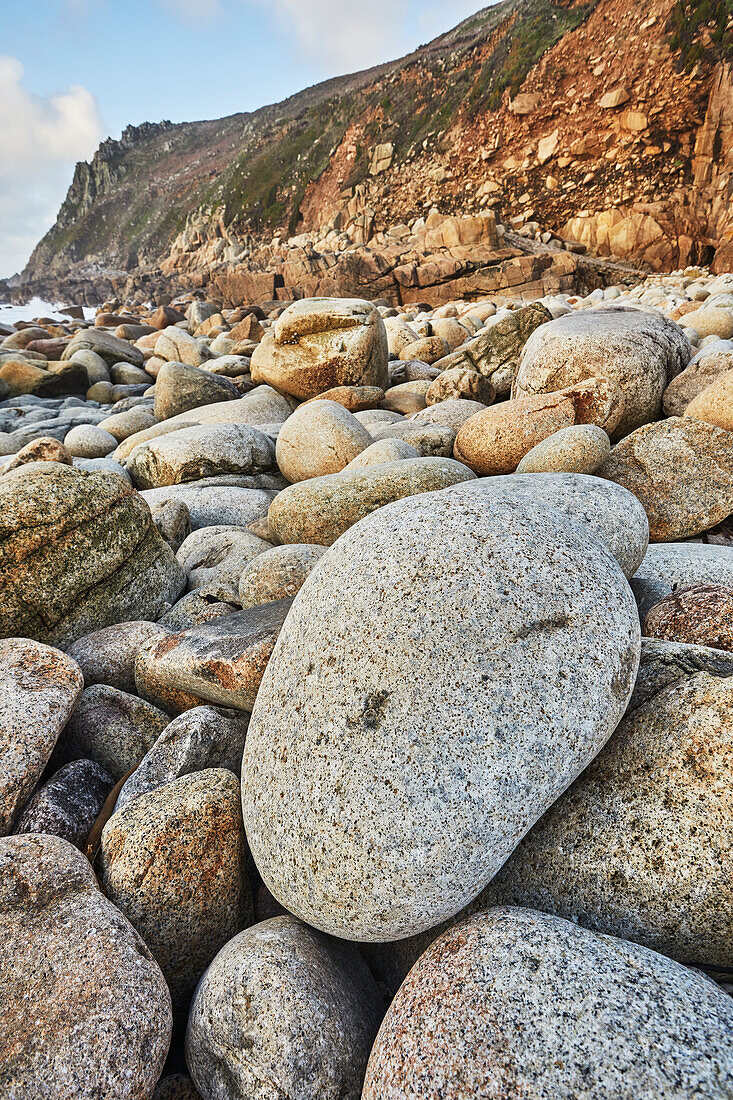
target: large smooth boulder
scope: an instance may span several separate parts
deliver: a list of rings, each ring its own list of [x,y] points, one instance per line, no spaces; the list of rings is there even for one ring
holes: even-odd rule
[[[733,513],[733,433],[698,420],[674,417],[638,428],[614,446],[598,474],[629,489],[642,503],[649,519],[651,542],[668,542],[698,534],[709,529]]]
[[[529,338],[523,350],[512,391],[514,397],[555,391],[591,377],[605,378],[619,386],[625,399],[625,412],[610,438],[619,439],[640,426],[660,417],[663,394],[668,384],[687,364],[692,354],[691,344],[677,324],[661,315],[632,308],[600,307],[566,314],[540,327]]]
[[[251,372],[253,383],[269,383],[277,390],[301,399],[314,397],[333,387],[347,385],[376,386],[386,390],[388,383],[388,355],[386,330],[378,310],[368,302],[359,299],[313,298],[292,303],[276,320],[271,333],[267,333],[252,355]]]
[[[182,329],[175,326],[171,326],[161,331],[155,342],[155,357],[171,362],[177,362],[194,367],[199,367],[208,359],[212,357],[206,345]]]
[[[119,910],[101,892],[88,860],[68,842],[53,836],[29,835],[0,840],[0,922],[3,932],[0,945],[0,1095],[15,1100],[99,1100],[103,1097],[133,1100],[150,1095],[163,1068],[171,1036],[171,998],[162,974],[145,943]]]
[[[84,635],[113,623],[133,619],[158,618],[167,603],[173,603],[185,588],[185,576],[170,548],[159,535],[145,501],[122,479],[109,473],[87,473],[65,465],[37,463],[0,480],[0,630],[3,635],[20,635],[65,647]]]
[[[494,388],[497,396],[504,397],[509,395],[523,348],[534,331],[552,320],[552,316],[548,309],[538,302],[528,304],[500,317],[490,319],[484,330],[473,339],[466,342],[457,350],[441,359],[437,364],[443,371],[459,369],[474,371],[488,379]]]
[[[389,1008],[369,1060],[362,1100],[463,1100],[468,1097],[520,1097],[524,1100],[632,1100],[688,1100],[693,1096],[725,1100],[733,1088],[733,1000],[706,977],[641,946],[587,931],[563,920],[524,909],[500,908],[480,913],[441,936],[417,962]]]
[[[56,649],[24,638],[0,639],[0,836],[8,833],[18,812],[38,781],[50,757],[57,740],[83,689],[83,677],[80,669],[74,661]]]
[[[329,546],[355,523],[384,505],[407,496],[428,492],[472,479],[475,475],[463,464],[450,459],[421,457],[365,467],[346,470],[292,485],[278,494],[268,510],[268,523],[273,538],[280,543],[309,543]]]
[[[561,916],[593,929],[638,942],[691,965],[733,969],[733,880],[726,874],[731,842],[728,800],[733,778],[733,680],[699,672],[662,690],[627,716],[594,761],[529,833],[479,898],[481,905],[519,904]]]
[[[353,940],[391,940],[429,928],[460,910],[488,883],[528,829],[600,750],[625,712],[639,662],[640,628],[632,595],[618,564],[587,528],[523,501],[486,502],[477,494],[435,493],[393,503],[352,528],[330,549],[298,593],[273,652],[253,711],[243,761],[243,807],[248,840],[263,881],[280,903],[312,925]]]
[[[384,1011],[381,996],[363,960],[352,946],[329,938],[289,916],[280,916],[258,924],[235,937],[221,950],[203,977],[194,998],[186,1036],[186,1059],[193,1079],[203,1096],[226,1100],[260,1097],[264,1100],[359,1100],[367,1059]]]
[[[333,401],[318,400],[306,403],[298,408],[284,424],[278,435],[276,446],[277,465],[290,483],[338,472],[372,443],[372,438],[368,432],[345,407]]]
[[[245,867],[245,840],[240,807],[239,782],[230,770],[209,769],[180,777],[134,799],[112,815],[101,833],[100,875],[104,891],[144,939],[163,972],[171,992],[174,1011],[184,1011],[198,979],[219,949],[253,919],[252,897]]]
[[[608,458],[610,451],[610,442],[607,433],[601,428],[595,425],[573,425],[559,430],[533,447],[522,459],[517,466],[517,473],[564,472],[572,472],[584,474],[594,474]]]
[[[205,478],[229,474],[255,476],[275,468],[275,449],[271,439],[253,427],[234,424],[216,424],[189,427],[151,440],[138,446],[127,459],[127,467],[137,487],[145,489],[195,482]]]
[[[733,588],[733,547],[690,543],[659,543],[648,547],[647,552],[631,580],[631,585],[638,603],[640,615],[643,619],[654,604],[678,589],[700,584],[721,584]]]
[[[164,703],[171,693],[181,693],[211,703],[251,712],[266,665],[292,602],[290,597],[216,619],[167,636],[139,653],[136,662],[136,682],[139,690],[147,698]]]
[[[446,491],[457,494],[470,493],[492,498],[515,499],[519,497],[555,508],[572,520],[587,525],[591,531],[610,551],[627,577],[632,577],[644,559],[648,544],[648,524],[644,510],[636,498],[627,490],[594,476],[574,473],[553,473],[521,474],[517,474],[478,479]]]
[[[157,419],[161,421],[199,407],[228,400],[237,399],[240,395],[235,385],[227,378],[216,375],[197,367],[178,362],[166,362],[160,369],[156,377],[155,388],[154,413]]]

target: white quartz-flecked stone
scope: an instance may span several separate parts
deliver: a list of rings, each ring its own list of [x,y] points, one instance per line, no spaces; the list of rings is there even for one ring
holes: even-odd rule
[[[430,928],[468,904],[496,872],[524,834],[598,752],[624,714],[639,663],[640,627],[633,597],[618,564],[588,529],[525,500],[499,500],[489,509],[480,495],[438,492],[405,499],[382,508],[345,533],[327,553],[296,596],[265,673],[254,708],[243,759],[243,805],[246,830],[253,856],[268,888],[285,907],[318,928],[354,940],[391,940]]]
[[[648,545],[649,527],[645,511],[639,501],[626,488],[589,474],[567,473],[550,473],[511,474],[478,479],[444,491],[452,493],[464,489],[472,493],[499,495],[510,499],[520,495],[535,502],[543,502],[564,513],[573,520],[587,525],[593,533],[608,549],[616,559],[627,577],[633,576],[642,561]]]
[[[678,589],[703,584],[716,584],[733,588],[733,547],[709,544],[687,543],[657,543],[650,545],[631,582],[642,620],[654,604]]]
[[[514,1098],[543,1100],[727,1100],[733,1093],[733,999],[706,977],[644,947],[584,930],[569,922],[529,910],[506,907],[481,912],[446,932],[419,959],[391,1004],[371,1053],[362,1100],[450,1100]]]

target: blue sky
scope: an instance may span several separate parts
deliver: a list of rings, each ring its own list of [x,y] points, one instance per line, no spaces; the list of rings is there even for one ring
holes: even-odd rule
[[[449,28],[483,5],[478,0],[285,0],[0,0],[0,278],[23,267],[34,244],[52,223],[72,177],[76,160],[89,159],[104,136],[118,136],[126,124],[167,118],[176,121],[218,117],[273,102],[318,81],[398,57]]]

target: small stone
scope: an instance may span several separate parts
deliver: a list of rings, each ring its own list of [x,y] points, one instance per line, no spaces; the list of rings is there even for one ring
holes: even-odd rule
[[[457,367],[443,371],[429,386],[426,392],[426,403],[428,407],[452,399],[465,399],[478,402],[488,406],[492,404],[496,395],[494,387],[483,375],[472,369]]]
[[[695,585],[680,588],[651,607],[644,620],[644,634],[649,637],[671,641],[675,641],[727,651],[733,650],[733,589],[720,585]]]
[[[178,500],[168,500],[157,503],[153,502],[151,506],[151,512],[154,523],[161,536],[176,554],[185,540],[191,533],[191,518],[189,509],[185,502]]]
[[[53,462],[71,466],[73,461],[72,454],[63,443],[48,437],[40,437],[22,447],[5,467],[3,472],[7,473],[28,463],[43,462]]]
[[[301,405],[287,420],[278,434],[276,449],[277,464],[288,481],[292,483],[340,471],[372,442],[370,434],[345,407],[333,401],[317,400]]]
[[[45,834],[10,837],[0,842],[0,920],[3,930],[0,965],[0,995],[4,1009],[0,1017],[0,1095],[18,1100],[68,1097],[77,1100],[149,1096],[160,1075],[170,1043],[172,1022],[170,995],[161,971],[144,942],[118,909],[102,894],[88,860],[68,842]]]
[[[80,758],[90,759],[107,769],[116,781],[137,764],[156,740],[170,720],[168,715],[136,696],[106,685],[96,684],[85,689],[70,718],[57,745],[54,758],[57,764]]]
[[[249,562],[241,573],[238,586],[238,601],[244,609],[261,605],[295,595],[325,552],[325,546],[298,543],[282,545],[267,549]]]
[[[359,1100],[367,1059],[384,1011],[381,996],[364,962],[352,946],[325,936],[287,915],[262,922],[236,936],[219,952],[202,979],[193,1001],[186,1037],[186,1057],[191,1076],[203,1095],[225,1100],[261,1095],[316,1100]]]
[[[433,457],[450,458],[453,454],[456,431],[444,424],[429,423],[425,424],[415,420],[405,420],[400,417],[400,420],[370,425],[368,429],[373,440],[378,441],[389,439],[405,441],[416,448],[422,457]]]
[[[70,455],[78,457],[89,458],[105,457],[117,448],[117,439],[110,433],[95,425],[78,425],[70,430],[63,443]]]
[[[407,458],[414,458],[421,457],[419,450],[406,441],[398,439],[383,439],[372,443],[353,459],[344,469],[349,470],[361,469],[370,466],[395,462]]]
[[[414,414],[410,419],[410,423],[416,425],[429,424],[442,425],[447,427],[457,434],[466,422],[474,416],[483,411],[487,406],[479,402],[463,398],[448,399],[432,405]]]
[[[326,391],[310,401],[320,400],[338,403],[352,413],[369,409],[377,408],[384,397],[384,390],[375,386],[339,386]]]
[[[155,343],[155,353],[156,357],[170,362],[198,368],[211,357],[205,345],[184,330],[175,326],[171,326],[161,331]]]
[[[674,591],[694,585],[720,584],[733,588],[733,548],[726,546],[686,543],[664,543],[649,546],[646,555],[630,581],[638,604],[640,616],[644,618],[652,606]]]
[[[439,336],[426,336],[405,345],[399,353],[399,359],[407,361],[420,361],[431,365],[445,357],[451,350],[447,342]]]
[[[106,895],[129,920],[143,938],[161,968],[171,991],[174,1013],[184,1014],[198,979],[220,948],[253,919],[252,896],[245,869],[245,842],[237,777],[225,769],[209,769],[180,777],[148,793],[142,794],[114,813],[103,828],[100,858],[100,877]]]
[[[574,425],[559,430],[531,449],[518,464],[516,473],[561,472],[572,472],[584,474],[594,474],[603,464],[610,454],[610,441],[606,431],[595,425]]]
[[[34,641],[15,639],[0,640],[0,835],[7,835],[18,813],[39,779],[50,757],[57,740],[83,689],[83,677],[78,665],[60,651]]]
[[[244,528],[236,526],[220,525],[202,528],[190,534],[178,551],[177,558],[188,575],[188,585],[191,590],[203,589],[207,595],[223,602],[238,603],[238,590],[240,577],[249,562],[271,548],[271,544]]]
[[[243,527],[255,520],[266,516],[274,493],[268,490],[227,485],[209,484],[204,482],[193,483],[160,487],[143,491],[139,494],[151,509],[172,502],[183,504],[188,508],[192,531],[207,527],[222,525],[231,525]]]
[[[18,817],[13,830],[14,834],[45,833],[61,837],[83,851],[88,836],[114,784],[114,779],[104,768],[90,760],[79,759],[68,763],[53,775],[46,784],[38,788],[25,805]]]

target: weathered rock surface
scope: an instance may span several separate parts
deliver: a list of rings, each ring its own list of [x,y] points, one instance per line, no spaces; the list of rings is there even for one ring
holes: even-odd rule
[[[77,664],[58,650],[28,639],[0,639],[0,836],[8,833],[18,812],[30,794],[48,762],[56,742],[83,689],[83,676]]]
[[[651,542],[667,542],[701,533],[733,513],[733,433],[693,419],[674,417],[638,428],[614,447],[598,474],[627,488],[640,500],[648,516]]]
[[[271,548],[271,544],[245,528],[237,526],[220,525],[202,528],[190,534],[179,549],[176,557],[188,574],[188,587],[192,590],[202,589],[206,595],[215,597],[219,600],[236,602],[240,577],[249,562]]]
[[[540,303],[530,303],[491,323],[486,330],[454,352],[440,360],[438,365],[444,371],[458,368],[476,371],[490,381],[499,397],[508,396],[515,376],[522,351],[527,341],[535,330],[553,319],[552,314]]]
[[[586,529],[549,510],[536,515],[526,501],[498,502],[489,509],[477,494],[437,493],[392,504],[350,530],[328,553],[295,598],[262,683],[248,732],[242,771],[245,826],[253,856],[268,888],[287,909],[326,931],[358,940],[389,940],[421,931],[454,914],[484,887],[525,832],[606,742],[627,706],[639,661],[640,633],[637,612],[623,574],[609,553]]]
[[[244,609],[295,595],[325,552],[325,547],[313,544],[286,544],[268,549],[247,564],[241,573],[238,588],[238,601]]]
[[[271,490],[225,485],[213,485],[197,482],[190,484],[168,486],[141,491],[140,495],[150,508],[168,501],[182,502],[188,507],[192,530],[219,525],[234,525],[243,527],[266,514],[274,494]]]
[[[520,496],[537,503],[543,502],[558,510],[572,520],[586,525],[614,557],[627,577],[633,577],[644,558],[648,543],[648,523],[642,506],[629,491],[595,476],[572,473],[518,474],[479,479],[448,491],[452,494],[462,494],[464,489],[471,494],[508,499],[515,499]]]
[[[182,776],[212,768],[225,769],[239,775],[248,722],[247,715],[243,712],[208,706],[199,706],[185,712],[168,724],[120,791],[116,806],[117,811],[134,798],[174,781]]]
[[[102,1097],[136,1098],[150,1095],[162,1070],[171,1035],[171,1001],[162,973],[142,939],[115,906],[100,891],[88,860],[69,843],[52,836],[17,836],[0,840],[0,914],[3,930],[0,952],[0,995],[4,1009],[0,1017],[0,1094],[14,1100],[34,1100],[41,1097],[68,1100],[98,1100]]]
[[[621,388],[625,399],[625,408],[621,421],[611,435],[612,439],[619,439],[635,429],[660,417],[663,392],[674,376],[687,365],[692,353],[691,345],[677,324],[663,316],[631,308],[603,307],[565,315],[542,326],[530,336],[525,346],[513,386],[513,397],[518,397],[555,391],[591,377],[607,378]]]
[[[228,424],[194,426],[156,438],[137,447],[126,461],[135,485],[143,489],[175,485],[227,474],[255,476],[272,470],[275,465],[275,448],[270,438],[256,429],[246,425]]]
[[[733,588],[720,585],[697,585],[678,589],[654,605],[648,612],[644,621],[644,634],[651,637],[672,641],[677,641],[727,651],[733,650]]]
[[[684,416],[703,421],[717,426],[729,432],[733,431],[733,371],[729,371],[712,381],[710,385],[693,398],[684,411]]]
[[[584,474],[594,474],[603,464],[610,454],[610,443],[607,433],[601,428],[595,425],[573,425],[559,430],[536,445],[521,459],[516,469],[517,474],[547,472],[572,472]]]
[[[114,779],[104,768],[90,760],[79,759],[68,763],[52,776],[46,784],[35,791],[18,816],[13,829],[14,834],[48,833],[68,841],[78,848],[83,849],[87,838],[114,784]]]
[[[445,933],[418,961],[387,1012],[370,1057],[362,1100],[405,1100],[409,1097],[446,1100],[499,1095],[560,1100],[605,1100],[639,1095],[654,1100],[685,1100],[695,1094],[722,1100],[733,1086],[733,1061],[729,1039],[733,1018],[733,1000],[704,976],[638,945],[589,932],[566,921],[524,909],[500,908],[480,913]]]
[[[147,621],[129,621],[102,628],[78,639],[67,649],[67,653],[79,666],[83,674],[85,688],[95,684],[105,684],[128,693],[135,693],[134,662],[138,650],[166,631],[155,623]]]
[[[102,684],[95,684],[84,690],[70,718],[57,745],[54,760],[59,763],[81,758],[93,760],[108,770],[116,781],[137,764],[152,746],[169,721],[167,714],[134,695]]]
[[[639,670],[628,710],[633,711],[665,688],[702,671],[721,677],[733,677],[733,654],[702,646],[643,637]]]
[[[663,543],[650,546],[631,582],[642,620],[654,604],[677,589],[700,584],[721,584],[733,588],[733,548],[728,546],[704,545],[689,543]]]
[[[690,403],[719,377],[733,369],[733,345],[727,344],[725,350],[716,351],[711,348],[704,349],[692,358],[687,367],[670,382],[663,395],[663,410],[666,416],[682,416]]]
[[[180,777],[155,790],[140,795],[112,815],[103,830],[100,864],[102,885],[108,898],[119,908],[144,939],[163,972],[171,992],[174,1011],[184,1012],[197,981],[219,948],[253,919],[251,891],[245,870],[245,838],[242,824],[238,779],[225,769],[209,769]]]
[[[240,395],[235,385],[227,378],[201,369],[196,365],[189,365],[179,362],[166,362],[156,376],[155,389],[154,414],[159,422],[200,407],[224,401],[237,399]]]
[[[520,904],[565,917],[592,929],[638,942],[689,964],[733,968],[733,886],[726,872],[731,846],[729,792],[733,776],[733,681],[701,672],[658,693],[626,717],[597,758],[533,828],[482,894],[481,905]]]
[[[268,511],[268,521],[272,535],[279,543],[308,543],[328,546],[358,521],[386,504],[401,498],[435,490],[472,479],[475,475],[463,464],[449,459],[421,457],[345,471],[290,486],[275,497]]]
[[[119,621],[156,617],[181,594],[186,578],[167,544],[161,538],[143,501],[122,479],[107,473],[89,474],[58,464],[40,465],[35,469],[0,480],[0,552],[3,558],[0,579],[0,631],[5,635],[20,635],[63,646],[92,631]]]
[[[363,300],[343,298],[312,298],[294,303],[285,310],[276,321],[271,335],[267,334],[253,353],[251,365],[252,380],[256,383],[268,383],[278,390],[302,399],[313,397],[335,386],[352,385],[376,386],[386,390],[388,382],[388,357],[386,332],[381,316],[375,307]]]
[[[136,680],[139,690],[148,699],[161,700],[162,706],[170,693],[181,692],[207,702],[246,711],[252,710],[264,671],[283,623],[293,601],[288,598],[223,617],[168,636],[139,653],[136,664]]]
[[[229,1100],[245,1097],[274,1097],[300,1100],[359,1100],[367,1059],[384,1011],[381,996],[366,966],[353,947],[323,935],[288,915],[268,920],[235,936],[218,954],[204,976],[194,998],[186,1038],[187,1063],[193,1079],[203,1095]]]

